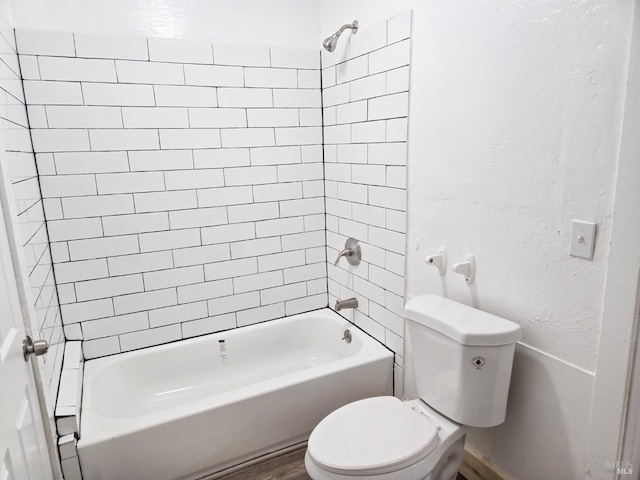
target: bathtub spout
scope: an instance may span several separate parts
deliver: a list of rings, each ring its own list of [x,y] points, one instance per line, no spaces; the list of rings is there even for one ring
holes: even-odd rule
[[[358,307],[358,302],[357,298],[348,298],[350,299],[340,300],[336,301],[335,307],[335,311],[339,311],[345,308],[349,308],[354,309]]]

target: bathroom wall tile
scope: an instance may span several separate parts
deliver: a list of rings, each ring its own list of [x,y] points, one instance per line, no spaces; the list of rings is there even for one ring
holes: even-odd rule
[[[293,251],[261,256],[258,260],[258,268],[260,272],[289,268],[304,265],[306,261],[305,258],[305,254],[304,250]]]
[[[141,292],[144,290],[142,275],[137,274],[133,275],[77,282],[75,286],[76,290],[76,294],[78,301],[83,301],[90,300],[113,297],[118,295]]]
[[[406,92],[390,95],[386,95],[381,97],[370,99],[368,102],[368,120],[374,120],[402,117],[406,117],[408,114],[408,93]]]
[[[314,89],[273,89],[273,97],[274,107],[314,107],[318,108],[322,107],[322,98],[319,91]]]
[[[84,105],[130,106],[155,106],[154,89],[152,85],[113,84],[95,83],[82,83],[82,92],[78,92],[81,98],[84,97]],[[56,82],[53,87],[58,90],[55,97],[60,97],[57,102],[54,100],[51,104],[75,104],[75,93],[71,86],[76,86],[80,91],[80,85],[75,83],[69,84],[69,87],[61,87],[60,82]],[[42,103],[37,101],[33,103]],[[74,100],[72,103],[68,101]],[[82,100],[78,103],[81,104]]]
[[[87,130],[81,129],[58,129],[54,130],[42,129],[32,129],[31,132],[34,149],[39,153],[46,152],[81,151],[89,151],[91,147]]]
[[[82,81],[93,82],[117,82],[115,66],[114,61],[110,60],[51,57],[39,57],[40,76],[42,80]]]
[[[312,69],[320,69],[320,56],[317,50],[313,49],[299,49],[284,47],[270,47],[271,67],[295,68]]]
[[[275,128],[275,133],[276,145],[280,146],[293,145],[305,145],[322,144],[322,128],[318,126],[319,127],[302,127],[280,128]]]
[[[126,83],[149,84],[162,85],[166,84],[171,85],[184,85],[184,74],[182,65],[177,64],[120,60],[116,60],[115,65],[117,72],[117,77],[119,82]]]
[[[250,292],[213,299],[207,301],[209,313],[211,316],[220,315],[226,313],[236,312],[260,306],[260,296],[259,292]]]
[[[116,315],[137,312],[170,306],[178,304],[176,288],[171,289],[159,290],[116,297],[113,300],[114,307]]]
[[[156,103],[157,106],[176,107],[174,106],[193,107],[215,107],[218,105],[217,96],[217,92],[215,88],[200,86],[184,86],[156,85],[154,87]]]
[[[205,301],[201,301],[182,305],[181,305],[157,309],[149,311],[149,320],[151,328],[154,328],[167,325],[185,322],[192,320],[199,319],[207,317],[208,313],[207,305]]]
[[[320,89],[321,85],[321,80],[316,70],[298,70],[298,88],[309,88]]]
[[[123,128],[121,109],[118,107],[97,107],[75,106],[47,106],[46,111],[47,125],[44,127],[55,128]]]
[[[89,136],[91,144],[91,150],[96,151],[138,150],[144,150],[157,149],[159,145],[158,131],[151,129],[128,129],[124,130],[108,129],[101,129],[99,130],[89,130]],[[59,130],[54,131],[59,133]],[[68,148],[65,150],[72,150]]]
[[[265,321],[285,317],[285,306],[284,302],[274,304],[240,311],[236,314],[237,318],[237,327],[245,326]]]
[[[70,257],[72,261],[79,260],[92,259],[122,255],[130,253],[139,253],[139,249],[137,236],[133,235],[126,236],[69,241],[69,247]]]
[[[214,86],[221,87],[244,87],[244,76],[242,67],[197,65],[187,65],[184,65],[186,85]]]
[[[75,49],[73,33],[25,29],[16,29],[15,33],[18,50],[21,54],[27,55],[31,54],[36,55],[45,55],[71,57],[75,56]]]
[[[226,187],[206,189],[199,189],[197,193],[199,207],[234,205],[237,204],[252,203],[252,190],[251,186],[238,186],[236,187]]]
[[[350,51],[351,57],[359,57],[365,54],[384,47],[387,45],[387,22],[383,22],[359,32],[350,39]]]
[[[200,245],[200,233],[198,229],[187,229],[183,230],[176,230],[164,232],[148,233],[139,235],[140,253],[155,251],[167,250],[174,248],[188,247]]]
[[[280,88],[297,88],[297,71],[295,70],[276,68],[245,68],[244,72],[245,78],[245,87]]]
[[[165,182],[167,190],[190,190],[198,188],[203,188],[220,187],[224,185],[224,178],[222,169],[200,169],[198,170],[183,170],[169,171],[164,173]]]
[[[158,191],[164,190],[165,186],[164,176],[162,172],[146,172],[142,173],[129,173],[99,174],[94,177],[97,184],[97,191],[99,195]]]
[[[112,317],[108,318],[83,322],[82,326],[85,340],[91,340],[97,338],[107,337],[119,334],[143,330],[150,328],[147,311],[137,313]]]
[[[113,336],[94,340],[84,341],[83,346],[84,355],[86,359],[91,359],[105,356],[120,353],[120,343],[117,336]]]
[[[148,60],[149,56],[147,46],[147,39],[143,37],[138,36],[115,34],[74,33],[76,53],[78,57],[89,58],[102,58],[134,60]]]
[[[195,168],[217,168],[237,166],[248,166],[250,163],[248,148],[232,148],[234,149],[215,150],[217,149],[195,150],[193,153]]]
[[[373,74],[384,71],[391,70],[398,67],[409,65],[410,59],[410,40],[403,40],[403,41],[393,44],[371,53],[369,56],[369,73]]]
[[[67,304],[69,305],[63,305],[61,309],[65,324],[77,323],[77,322],[99,318],[109,317],[114,315],[113,303],[111,299],[104,299],[95,301]]]
[[[285,302],[286,315],[293,315],[326,307],[327,305],[327,294],[317,294],[319,295],[314,295],[292,300]]]
[[[213,64],[213,52],[211,43],[199,42],[193,42],[181,40],[159,39],[148,39],[149,57],[152,62],[168,62],[198,64]]]
[[[378,141],[385,137],[385,133],[386,123],[383,121],[368,121],[370,122],[357,123],[352,125],[351,134],[351,139],[353,143],[370,143]]]
[[[62,198],[62,206],[65,218],[80,218],[107,215],[113,215],[130,213],[134,213],[134,204],[132,195],[125,195],[93,196]]]
[[[205,276],[205,280],[208,281],[231,278],[238,276],[254,274],[258,272],[256,258],[243,258],[243,259],[223,261],[217,261],[217,262],[204,265]]]
[[[163,212],[159,213],[149,213],[128,215],[108,216],[101,217],[105,236],[124,235],[128,234],[161,231],[169,229],[169,222],[167,213]]]
[[[259,88],[218,88],[217,90],[219,106],[224,107],[273,107],[273,97],[271,89]]]
[[[284,304],[309,295],[318,303],[326,290],[315,277],[326,259],[324,244],[324,202],[320,55],[314,50],[225,45],[80,33],[68,56],[42,51],[22,57],[28,76],[25,84],[34,133],[34,139],[53,242],[50,250],[61,280],[59,291],[69,335],[85,340],[87,359],[270,319],[308,307],[302,302]],[[337,100],[348,101],[350,85],[335,92]],[[14,144],[29,148],[28,138],[16,137]],[[20,182],[26,195],[29,186],[35,193],[36,182]],[[238,324],[235,312],[249,311]],[[34,173],[17,168],[26,179]],[[261,303],[263,290],[269,303]],[[41,73],[38,54],[45,68]]]
[[[157,150],[153,151],[136,151],[128,152],[128,164],[131,171],[161,171],[185,169],[189,169],[193,168],[193,156],[191,151],[187,150],[166,150],[160,151]]]
[[[166,343],[177,340],[182,338],[182,334],[180,325],[169,325],[167,326],[149,329],[131,333],[124,334],[119,336],[120,340],[121,348],[123,352]]]
[[[217,244],[238,241],[240,240],[255,239],[255,227],[253,223],[240,223],[242,224],[216,226],[216,227],[201,228],[201,233],[203,245],[212,244]]]
[[[144,283],[144,290],[148,291],[172,287],[182,286],[204,282],[204,271],[201,265],[151,272],[143,273]],[[180,299],[180,288],[177,293]]]
[[[409,66],[399,68],[386,72],[387,83],[386,88],[386,93],[389,94],[401,92],[405,92],[409,90]]]
[[[209,245],[194,247],[177,249],[173,251],[173,258],[175,267],[194,265],[204,265],[205,273],[207,268],[207,264],[213,262],[218,262],[230,259],[230,250],[228,244],[215,244],[213,245]],[[206,278],[206,280],[210,280],[210,278]]]
[[[247,121],[249,127],[270,127],[293,126],[298,126],[300,122],[298,110],[289,108],[285,109],[272,108],[268,109],[247,109]]]
[[[259,45],[239,45],[216,43],[214,46],[214,63],[217,65],[230,65],[247,66],[270,67],[270,52],[268,47]]]
[[[197,208],[197,201],[196,192],[191,190],[186,190],[182,191],[163,192],[149,193],[137,193],[132,196],[135,203],[135,211],[140,213],[145,212],[163,211],[184,209]]]
[[[355,101],[377,97],[386,93],[386,74],[382,73],[375,75],[371,75],[354,81],[350,83],[350,89],[351,101]]]
[[[185,210],[169,212],[170,225],[172,229],[177,229],[193,227],[203,227],[224,224],[228,223],[226,208],[212,207],[206,208],[202,207],[194,210]]]
[[[85,239],[99,237],[103,237],[102,223],[99,218],[82,218],[84,219],[61,220],[53,220],[48,223],[48,230],[50,241],[60,241],[78,239]]]
[[[245,109],[233,108],[189,108],[189,123],[192,128],[214,128],[247,127],[247,114]],[[260,125],[252,125],[250,121],[248,126],[262,126]]]
[[[221,331],[231,329],[236,327],[236,313],[228,313],[228,314],[205,318],[197,320],[181,323],[183,338],[187,338]]]
[[[298,146],[287,146],[285,147],[277,147],[255,148],[250,148],[251,160],[251,165],[279,165],[296,163],[300,163],[302,159],[301,150]]]
[[[302,197],[302,183],[291,180],[286,183],[273,184],[263,185],[257,185],[253,187],[254,200],[257,202],[268,202],[280,200],[298,199]]]
[[[197,128],[199,129],[163,129],[159,130],[160,140],[161,149],[183,149],[220,148],[220,131],[216,129]]]
[[[37,56],[21,55],[19,61],[20,69],[22,76],[23,80],[39,80],[40,78],[39,68],[37,60]]]
[[[106,259],[98,259],[96,260],[91,260],[63,263],[59,263],[55,265],[56,280],[60,283],[64,283],[101,278],[105,278],[109,276],[109,272]]]
[[[275,140],[274,129],[270,128],[244,128],[240,129],[225,129],[221,130],[221,143],[223,148],[252,147],[256,147],[271,146],[275,145]]]
[[[339,64],[336,67],[337,83],[339,84],[352,81],[364,77],[368,75],[368,56],[361,56]],[[355,42],[352,39],[352,44]],[[383,43],[384,45],[384,38]]]
[[[116,276],[137,273],[168,269],[174,266],[173,258],[170,251],[162,251],[158,252],[109,257],[107,260],[110,274]]]
[[[122,108],[121,117],[125,128],[189,128],[189,120],[186,108],[153,108],[131,107]]]
[[[409,38],[411,30],[411,12],[406,12],[388,20],[388,44],[390,44]]]

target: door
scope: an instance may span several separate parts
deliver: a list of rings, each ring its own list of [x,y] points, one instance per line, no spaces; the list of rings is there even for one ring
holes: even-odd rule
[[[22,343],[26,335],[19,300],[2,208],[0,203],[0,480],[44,480],[53,478],[49,458],[42,417],[40,411],[34,376],[29,363],[33,360],[24,361],[22,349]]]

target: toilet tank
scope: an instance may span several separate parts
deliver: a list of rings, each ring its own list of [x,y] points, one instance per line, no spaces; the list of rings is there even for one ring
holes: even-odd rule
[[[436,295],[423,295],[410,300],[405,307],[407,345],[412,358],[417,394],[430,406],[454,421],[468,426],[485,427],[498,425],[504,421],[516,341],[522,337],[519,324]]]

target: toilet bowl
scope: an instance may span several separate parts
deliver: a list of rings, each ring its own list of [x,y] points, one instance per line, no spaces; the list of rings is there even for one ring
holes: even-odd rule
[[[351,480],[362,477],[373,480],[449,480],[454,479],[462,459],[466,428],[444,417],[420,400],[403,402],[395,397],[384,396],[365,399],[351,403],[338,409],[321,421],[310,436],[305,461],[307,472],[315,480]]]
[[[468,427],[490,427],[504,422],[515,346],[521,335],[520,326],[504,319],[435,295],[424,295],[410,300],[405,307],[406,359],[413,364],[413,383],[420,398],[407,402],[388,396],[365,399],[341,407],[322,420],[311,433],[305,458],[306,471],[315,480],[354,480],[361,477],[370,480],[454,480],[461,463]]]

